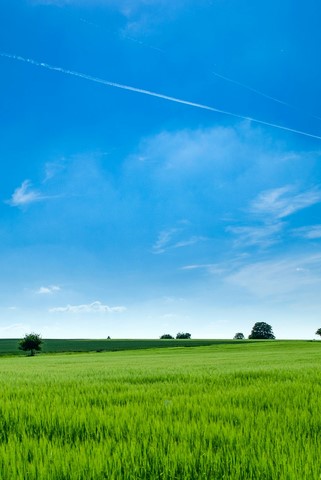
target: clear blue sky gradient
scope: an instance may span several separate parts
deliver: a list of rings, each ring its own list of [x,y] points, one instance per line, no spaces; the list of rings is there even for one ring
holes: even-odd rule
[[[0,3],[1,176],[0,181],[0,337],[19,337],[32,330],[48,338],[156,338],[164,333],[191,332],[193,338],[231,338],[238,330],[248,336],[255,321],[270,322],[277,338],[312,338],[321,324],[321,158],[320,31],[321,5],[317,0],[272,2],[218,0],[13,0]],[[112,83],[154,93],[160,96],[114,87]],[[233,114],[229,115],[191,105],[201,105]]]

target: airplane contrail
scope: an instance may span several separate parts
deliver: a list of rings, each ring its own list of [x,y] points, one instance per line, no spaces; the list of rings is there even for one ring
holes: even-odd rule
[[[295,110],[303,112],[304,114],[319,120],[321,120],[321,118],[308,111],[305,111],[296,106],[272,96],[265,93],[252,87],[238,81],[225,76],[214,71],[212,71],[212,74],[226,81],[234,84],[239,86],[268,99],[288,107]]]
[[[186,105],[197,108],[219,113],[236,118],[267,126],[278,129],[321,140],[321,136],[316,135],[281,125],[238,114],[213,107],[203,104],[193,102],[178,98],[155,92],[109,81],[82,73],[55,66],[42,62],[16,55],[0,52],[0,57],[3,57],[14,60],[19,61],[50,70],[85,79],[97,83],[117,88],[158,98],[169,101]]]

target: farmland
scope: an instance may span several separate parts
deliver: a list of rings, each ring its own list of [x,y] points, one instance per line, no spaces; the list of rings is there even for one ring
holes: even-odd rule
[[[269,342],[219,343],[192,348],[171,348],[68,354],[47,354],[34,357],[16,356],[1,358],[0,381],[0,475],[1,479],[24,480],[176,479],[311,480],[320,478],[321,468],[318,463],[320,446],[321,372],[321,345],[317,342]]]
[[[213,340],[209,339],[185,340],[168,340],[152,339],[148,340],[144,339],[117,339],[115,340],[105,339],[45,339],[42,350],[45,353],[80,352],[93,352],[112,351],[135,350],[155,348],[182,347],[181,346],[191,347],[215,345],[222,344],[236,344],[235,340]],[[25,355],[18,348],[19,339],[0,339],[0,355]]]

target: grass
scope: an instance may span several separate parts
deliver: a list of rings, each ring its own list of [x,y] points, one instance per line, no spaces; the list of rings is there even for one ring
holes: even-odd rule
[[[62,355],[44,355],[36,357],[8,357],[0,359],[0,478],[14,480],[96,480],[105,479],[118,480],[155,479],[304,480],[320,479],[321,469],[319,465],[321,388],[321,351],[319,342],[280,342],[217,344],[203,347],[143,350]]]
[[[177,340],[152,339],[148,340],[144,339],[137,339],[133,340],[127,339],[100,339],[96,340],[90,339],[45,339],[41,350],[45,353],[80,352],[93,352],[112,351],[135,350],[157,348],[179,347],[184,346],[189,347],[204,346],[231,343],[235,343],[235,340],[212,340],[208,339],[202,340],[187,340],[183,339]],[[0,339],[0,356],[7,355],[24,355],[26,354],[18,349],[19,339]]]

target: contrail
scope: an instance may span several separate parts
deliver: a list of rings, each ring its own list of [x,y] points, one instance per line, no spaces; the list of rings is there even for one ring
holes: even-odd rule
[[[275,97],[271,96],[252,87],[238,81],[225,76],[213,71],[212,70],[212,74],[226,81],[234,84],[239,86],[268,99],[288,107],[292,109],[296,110],[316,119],[321,120],[321,118],[311,113],[312,112],[305,111],[294,105],[288,103]]]
[[[50,70],[85,79],[97,83],[121,89],[138,93],[163,99],[169,101],[186,105],[197,108],[206,110],[249,121],[278,129],[321,140],[321,136],[316,135],[277,124],[272,123],[242,115],[220,109],[203,104],[193,102],[155,92],[122,84],[116,83],[78,72],[51,65],[46,63],[35,61],[35,60],[11,54],[0,52],[0,56],[14,60],[23,62]]]

